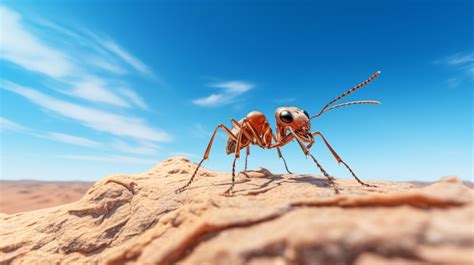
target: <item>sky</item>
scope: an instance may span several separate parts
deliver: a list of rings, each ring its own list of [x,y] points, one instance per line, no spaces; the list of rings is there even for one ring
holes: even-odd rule
[[[333,147],[361,178],[397,181],[434,181],[445,176],[455,175],[473,181],[473,130],[474,48],[473,24],[474,2],[469,1],[231,1],[0,1],[0,167],[1,179],[77,180],[92,181],[111,174],[144,172],[160,161],[172,156],[183,155],[198,163],[216,126],[222,123],[230,127],[230,118],[240,119],[253,110],[264,112],[271,125],[275,126],[274,110],[281,106],[296,106],[313,115],[332,99],[381,69],[382,74],[370,84],[348,97],[346,101],[368,99],[382,101],[381,105],[350,106],[331,111],[312,121],[312,129],[322,132]],[[298,173],[320,174],[311,160],[306,158],[296,143],[292,142],[281,149],[291,170]],[[225,154],[226,134],[219,132],[205,168],[230,173],[233,157]],[[263,150],[256,146],[251,148],[249,168],[265,167],[275,172],[285,172],[276,150]],[[330,175],[350,179],[352,175],[337,163],[322,143],[318,141],[311,150]],[[243,170],[244,158],[240,158],[237,167]]]

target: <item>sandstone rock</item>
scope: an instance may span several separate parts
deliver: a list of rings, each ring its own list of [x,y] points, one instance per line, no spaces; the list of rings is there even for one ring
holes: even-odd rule
[[[187,181],[196,166],[186,158],[178,157],[163,161],[147,172],[135,176],[114,175],[97,182],[80,201],[56,207],[10,215],[0,214],[0,264],[53,264],[57,263],[80,264],[337,264],[474,264],[474,192],[455,178],[448,178],[423,188],[417,188],[413,185],[393,182],[375,181],[376,187],[364,187],[350,179],[336,179],[341,194],[336,195],[324,178],[307,175],[276,175],[263,168],[238,174],[234,196],[226,197],[221,195],[230,183],[230,174],[218,173],[202,168],[192,185],[183,193],[175,194],[175,190]]]

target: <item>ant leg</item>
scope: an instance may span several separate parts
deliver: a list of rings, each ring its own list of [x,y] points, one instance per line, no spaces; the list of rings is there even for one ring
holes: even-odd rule
[[[286,171],[290,174],[293,174],[288,168],[285,158],[284,158],[280,149],[280,148],[277,147],[277,150],[279,158],[281,158],[283,160]]]
[[[303,151],[305,155],[309,155],[315,163],[319,169],[328,180],[331,185],[332,185],[334,189],[336,194],[340,193],[334,181],[334,178],[329,175],[319,163],[316,158],[312,155],[308,149],[303,143],[295,132],[290,128],[289,129],[290,133],[292,134],[297,141]]]
[[[263,138],[265,134],[260,136],[258,135],[257,131],[251,123],[246,120],[244,120],[244,124],[247,125],[252,133],[252,134],[256,140],[258,145],[263,148],[267,147],[267,148],[269,147],[265,145],[264,142]],[[276,146],[279,157],[283,160],[286,171],[290,174],[293,174],[288,168],[286,161],[283,156],[279,147],[277,147]],[[277,141],[277,140],[272,131],[270,127],[269,132],[273,140]],[[247,159],[246,162],[247,164]]]
[[[250,149],[249,144],[246,148],[246,153],[245,162],[245,166],[244,171],[247,171],[247,161],[248,157],[250,154]]]
[[[236,161],[240,156],[241,141],[242,139],[243,131],[245,127],[242,127],[238,135],[237,139],[237,143],[235,149],[235,156],[233,161],[232,170],[232,183],[231,185],[224,193],[225,196],[229,196],[231,193],[235,184],[235,167]]]
[[[232,170],[232,183],[231,185],[224,193],[225,196],[230,196],[231,193],[235,184],[235,167],[236,161],[238,158],[239,157],[235,156],[233,161]]]
[[[279,147],[275,147],[277,148],[278,155],[280,159],[281,158],[283,160],[286,171],[290,174],[293,174],[288,168],[285,158],[283,156],[281,151]],[[270,134],[272,139],[276,142],[278,142],[277,138],[276,137],[273,133],[273,132],[270,127],[269,132]]]
[[[219,128],[223,129],[232,139],[237,140],[235,136],[225,125],[221,124],[216,127],[216,128],[213,133],[202,159],[199,163],[190,179],[189,180],[185,185],[175,191],[176,194],[181,192],[183,191],[191,184],[203,162],[209,157],[209,155],[214,139]]]
[[[375,185],[368,184],[359,179],[355,173],[353,171],[348,165],[348,164],[344,162],[341,158],[335,151],[327,141],[321,132],[314,132],[310,134],[313,136],[320,136],[325,144],[332,154],[338,163],[342,163],[348,170],[351,174],[357,181],[359,183],[364,186],[369,187],[378,187]]]

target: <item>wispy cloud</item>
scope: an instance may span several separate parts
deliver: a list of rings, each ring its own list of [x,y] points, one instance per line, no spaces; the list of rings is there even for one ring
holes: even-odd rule
[[[471,78],[474,77],[474,53],[465,52],[463,53],[458,53],[444,57],[445,58],[439,59],[434,61],[435,64],[445,65],[446,66],[456,70],[471,77]],[[459,82],[456,83],[462,83],[460,82],[460,78],[457,78]]]
[[[85,138],[57,132],[52,132],[45,134],[46,137],[52,140],[59,142],[75,145],[87,147],[98,147],[102,145],[101,143]]]
[[[222,105],[229,103],[230,103],[230,98],[224,96],[226,95],[220,94],[212,94],[206,97],[193,100],[193,103],[200,106],[211,107]]]
[[[17,123],[5,118],[1,117],[0,118],[0,129],[3,130],[7,130],[19,132],[23,132],[28,131],[28,128],[25,127]]]
[[[228,81],[222,82],[208,84],[207,87],[218,88],[223,91],[219,93],[215,93],[205,97],[196,99],[192,101],[194,104],[205,107],[215,107],[225,105],[231,103],[240,95],[252,89],[255,85],[251,83],[243,81]]]
[[[98,103],[108,104],[119,107],[128,107],[135,106],[145,110],[149,109],[143,98],[130,88],[124,90],[116,86],[122,79],[118,80],[115,76],[127,73],[125,66],[129,66],[140,73],[152,76],[151,70],[142,62],[109,38],[105,40],[90,31],[86,34],[82,32],[66,28],[55,23],[41,18],[31,21],[28,25],[22,16],[9,8],[0,5],[0,15],[2,19],[2,36],[0,40],[0,58],[34,72],[40,73],[49,77],[61,85],[61,93]],[[67,46],[58,41],[52,45],[51,41],[47,42],[41,39],[52,39],[59,39],[67,43]],[[46,31],[38,30],[38,27],[30,27],[33,22],[50,30]]]
[[[29,70],[39,72],[54,78],[58,78],[63,77],[75,70],[66,55],[58,51],[47,46],[43,43],[35,36],[26,30],[20,23],[20,15],[10,10],[3,6],[0,6],[0,17],[2,17],[2,33],[0,39],[0,58],[11,62],[21,66]]]
[[[108,143],[103,143],[83,137],[68,134],[59,132],[42,132],[25,126],[12,121],[4,117],[0,117],[0,132],[8,130],[29,135],[35,137],[49,140],[62,143],[96,149],[99,148],[106,150],[115,150],[124,153],[143,155],[154,155],[158,152],[159,148],[157,144],[150,142],[146,142],[140,141],[130,144],[125,141],[118,139],[116,139]]]
[[[464,52],[462,53],[458,53],[451,55],[445,57],[434,61],[434,64],[441,65],[450,70],[453,76],[452,76],[444,81],[448,88],[455,88],[466,82],[470,82],[474,81],[474,53]]]
[[[210,84],[207,86],[211,87],[220,88],[225,90],[225,92],[230,93],[243,93],[249,90],[254,87],[254,84],[242,81],[225,81],[227,82],[222,82]]]
[[[114,149],[122,152],[135,154],[142,155],[155,155],[158,151],[159,148],[158,145],[148,142],[142,142],[138,144],[135,144],[131,145],[123,141],[119,140],[116,140],[111,143],[111,147]]]
[[[45,133],[37,131],[19,124],[3,117],[0,117],[0,125],[1,131],[8,130],[18,132],[40,138],[43,138],[58,142],[60,142],[74,145],[88,147],[98,147],[103,145],[98,142],[85,138],[63,133],[55,132],[47,132]]]
[[[145,159],[127,156],[103,156],[83,155],[63,155],[58,157],[71,160],[92,161],[110,163],[115,163],[136,164],[142,164],[149,165],[155,163],[155,161],[151,159]]]
[[[113,135],[130,137],[134,139],[145,141],[158,142],[168,141],[172,138],[168,134],[158,129],[153,128],[147,125],[142,119],[130,116],[120,115],[104,111],[94,108],[72,103],[52,97],[36,90],[29,88],[7,81],[1,81],[0,86],[3,88],[22,96],[46,110],[51,111],[64,117],[78,122],[85,126],[101,132],[105,132]]]
[[[127,101],[138,107],[144,110],[149,110],[149,107],[143,99],[133,90],[126,88],[119,88],[118,90],[121,95],[125,98],[129,100]]]
[[[72,83],[72,89],[63,92],[71,95],[94,102],[105,103],[122,107],[129,107],[129,103],[124,99],[117,94],[112,92],[111,90],[106,87],[106,85],[102,79],[93,77],[88,77]]]
[[[445,60],[447,64],[452,65],[461,65],[465,64],[472,63],[474,62],[474,53],[466,54],[460,53],[458,53],[447,57]]]
[[[68,27],[39,17],[33,18],[22,15],[6,6],[0,5],[0,17],[2,17],[2,34],[0,34],[0,60],[19,66],[18,70],[41,74],[41,78],[31,78],[29,87],[8,81],[4,76],[0,82],[1,88],[20,95],[49,113],[56,114],[52,117],[63,117],[96,131],[103,132],[104,136],[115,137],[105,143],[101,143],[82,137],[56,132],[42,132],[24,127],[12,121],[5,119],[0,120],[3,129],[25,133],[38,137],[64,143],[93,148],[109,148],[120,152],[147,155],[155,155],[158,147],[155,143],[170,141],[172,137],[161,129],[150,126],[144,119],[127,113],[128,109],[150,110],[150,106],[138,92],[128,84],[126,77],[136,74],[142,77],[155,77],[151,69],[143,62],[121,46],[110,37],[106,37],[82,27]],[[59,92],[67,97],[53,96],[54,91]],[[38,87],[47,87],[53,90],[42,90]]]
[[[116,55],[118,56],[124,61],[130,65],[135,69],[143,74],[147,74],[147,75],[151,74],[151,73],[147,66],[137,58],[132,55],[121,47],[116,43],[110,39],[102,40],[99,39],[100,44]]]

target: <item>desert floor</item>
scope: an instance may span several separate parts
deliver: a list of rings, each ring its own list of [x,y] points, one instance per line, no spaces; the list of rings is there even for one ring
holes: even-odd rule
[[[201,168],[194,182],[184,191],[176,193],[189,179],[197,165],[183,157],[173,157],[157,164],[149,170],[140,174],[107,176],[93,184],[72,182],[51,183],[31,182],[1,182],[0,239],[0,264],[266,264],[354,264],[358,265],[407,264],[474,264],[474,190],[455,177],[446,177],[432,184],[391,182],[378,180],[368,181],[371,186],[362,186],[351,178],[336,179],[334,187],[324,177],[302,174],[274,174],[264,168],[238,173],[233,193],[225,193],[230,184],[231,175]],[[27,211],[40,207],[50,207],[31,211]]]
[[[93,184],[92,182],[58,182],[36,181],[31,180],[11,181],[2,180],[0,183],[0,213],[10,214],[27,211],[56,206],[67,203],[73,202],[79,200]]]

